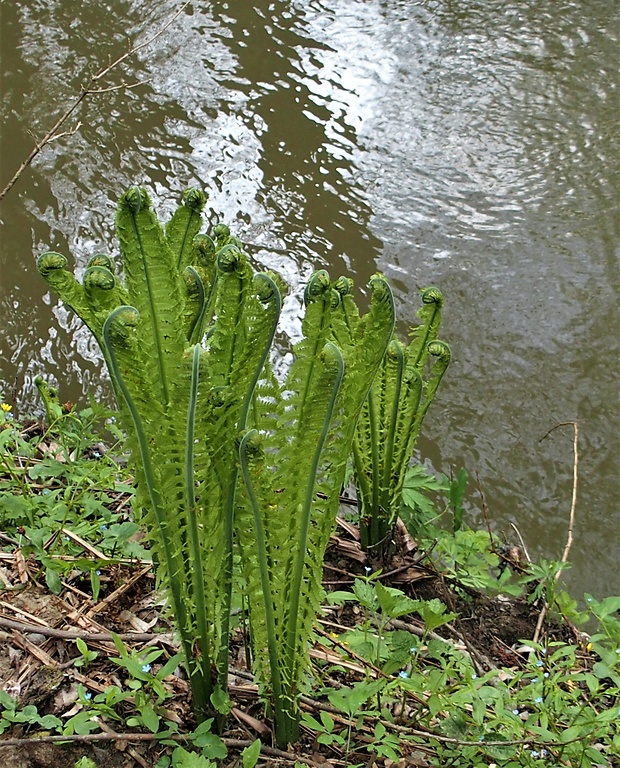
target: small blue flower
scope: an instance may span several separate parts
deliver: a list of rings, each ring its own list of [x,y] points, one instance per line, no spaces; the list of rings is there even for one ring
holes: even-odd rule
[[[92,698],[92,694],[91,692],[87,692],[84,694],[84,698],[87,700],[93,699]]]
[[[536,666],[538,667],[542,667],[544,666],[544,662],[541,660],[537,660],[536,662]]]
[[[531,752],[531,756],[534,758],[538,758],[539,756],[539,752],[535,750]]]
[[[367,574],[370,574],[372,570],[373,569],[369,566],[365,566],[365,568],[364,569]]]
[[[415,654],[417,652],[417,648],[415,646],[411,646],[413,647],[410,647],[409,651],[411,654]]]
[[[100,527],[101,532],[102,531],[106,531],[108,530],[108,526],[104,524],[103,523]]]
[[[512,713],[515,715],[519,715],[519,709],[516,708],[512,710]]]
[[[542,749],[540,755],[541,753],[541,757],[545,757],[549,754],[547,750],[546,749]]]
[[[471,679],[472,677],[472,681],[473,680],[477,679],[477,674],[472,674]]]
[[[93,457],[97,459],[99,459],[103,456],[102,455],[99,451],[94,451],[93,453]]]
[[[100,570],[96,570],[96,572],[95,572],[97,576],[100,576],[101,575],[101,571]]]
[[[485,737],[483,736],[485,735],[483,735],[479,737],[478,742],[480,743],[484,742]]]
[[[49,490],[48,489],[44,489],[43,491],[43,495],[47,495],[49,494]]]
[[[399,677],[403,679],[408,679],[409,676],[407,672],[403,670],[399,672]]]
[[[549,676],[549,672],[545,672],[543,675],[544,678],[548,678]]]
[[[148,673],[150,672],[152,668],[150,664],[144,664],[141,669],[143,673]]]
[[[542,655],[546,655],[546,651],[547,652],[545,648],[542,648],[540,651],[540,652]]]
[[[536,703],[542,703],[543,701],[543,697],[541,696],[539,696],[534,699],[535,704]]]

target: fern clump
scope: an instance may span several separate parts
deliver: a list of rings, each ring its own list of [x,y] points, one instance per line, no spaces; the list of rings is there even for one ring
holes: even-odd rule
[[[267,272],[255,273],[240,244],[225,225],[217,225],[210,234],[200,233],[206,197],[198,190],[188,190],[169,223],[163,228],[154,212],[147,191],[134,185],[119,200],[116,222],[124,279],[118,278],[113,260],[102,253],[92,258],[81,284],[66,268],[67,258],[51,251],[38,258],[39,271],[68,307],[77,313],[97,339],[109,371],[127,433],[137,479],[137,499],[157,567],[158,582],[165,591],[178,628],[198,719],[226,710],[229,628],[235,541],[238,546],[247,589],[255,669],[264,695],[275,711],[277,741],[281,746],[297,739],[298,705],[309,663],[308,647],[321,595],[322,562],[337,513],[339,497],[358,419],[394,329],[394,305],[391,290],[383,276],[372,277],[370,311],[360,318],[346,279],[333,282],[323,269],[314,274],[306,288],[302,339],[294,348],[294,359],[284,383],[278,382],[268,360],[281,309],[280,278]]]
[[[280,386],[268,375],[258,385],[253,427],[241,439],[239,451],[246,492],[237,509],[237,529],[248,589],[255,667],[259,680],[271,696],[276,718],[278,741],[282,744],[297,740],[298,704],[309,664],[308,648],[322,593],[321,584],[323,559],[336,518],[348,458],[350,454],[356,422],[394,327],[394,305],[391,291],[385,279],[377,275],[370,282],[372,297],[369,313],[359,320],[355,334],[339,347],[333,340],[333,327],[344,322],[345,308],[326,271],[315,272],[305,291],[305,313],[302,324],[303,338],[294,348],[294,360],[284,383]]]
[[[237,433],[244,428],[255,384],[270,346],[279,313],[279,293],[265,300],[263,283],[271,283],[269,275],[255,275],[244,253],[225,227],[216,227],[212,236],[199,234],[206,197],[200,190],[187,190],[182,204],[164,229],[157,219],[147,191],[135,185],[120,197],[116,217],[124,280],[118,280],[112,258],[101,254],[92,259],[81,284],[66,270],[67,260],[60,254],[46,253],[38,258],[38,270],[61,298],[89,327],[102,349],[126,428],[137,479],[139,508],[144,509],[144,522],[158,569],[158,582],[167,593],[180,635],[198,717],[206,717],[225,694],[228,668],[228,628],[232,582],[233,517],[237,462]]]
[[[439,289],[432,287],[422,292],[422,307],[417,314],[421,322],[411,330],[409,345],[405,345],[394,336],[391,340],[363,407],[356,431],[353,448],[356,487],[360,510],[361,547],[378,555],[387,547],[402,504],[402,493],[405,476],[424,419],[450,361],[451,354],[448,345],[437,339],[441,322],[443,297]],[[358,320],[354,309],[349,303],[346,328],[340,330],[338,338],[343,338],[356,332]],[[343,302],[348,300],[349,291],[344,282],[340,289],[343,293]]]

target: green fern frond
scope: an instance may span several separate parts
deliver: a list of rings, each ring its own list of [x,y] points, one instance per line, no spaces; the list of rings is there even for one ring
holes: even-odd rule
[[[166,227],[165,232],[166,240],[172,254],[176,261],[176,269],[179,274],[185,267],[192,263],[193,247],[193,242],[203,223],[201,214],[207,202],[207,198],[204,192],[194,187],[185,191],[182,198],[182,205],[178,207]]]
[[[411,343],[406,347],[395,339],[391,342],[363,409],[356,433],[353,449],[356,484],[360,509],[360,524],[362,547],[379,552],[378,547],[389,544],[389,535],[399,513],[405,473],[425,416],[449,361],[449,348],[436,340],[440,325],[443,296],[437,288],[429,288],[422,293],[423,306],[417,314],[421,321],[411,332]],[[434,351],[440,358],[426,374],[427,363]]]
[[[148,376],[159,385],[161,402],[165,405],[169,403],[172,384],[178,375],[181,356],[187,342],[179,319],[182,313],[181,281],[173,255],[167,243],[162,229],[151,207],[151,202],[147,192],[140,187],[134,186],[121,196],[116,214],[116,228],[122,255],[126,287],[131,304],[136,307],[142,319],[143,329],[140,333],[139,343],[144,346],[147,356]]]
[[[252,422],[260,432],[261,449],[240,460],[244,471],[246,505],[240,497],[236,513],[237,538],[241,549],[250,607],[255,669],[263,692],[271,696],[280,720],[279,744],[296,737],[299,696],[304,688],[312,626],[320,604],[322,563],[339,505],[339,496],[358,416],[390,338],[395,318],[390,288],[382,278],[374,281],[370,313],[360,320],[356,306],[346,308],[356,321],[351,333],[346,328],[340,292],[334,289],[325,271],[315,273],[305,291],[306,312],[302,321],[303,339],[294,346],[294,359],[284,383],[279,388],[267,366],[257,387]],[[257,440],[255,436],[242,439],[243,449]],[[275,648],[277,670],[270,660],[270,648]],[[331,341],[339,332],[343,350]],[[250,521],[260,514],[260,525]],[[256,541],[256,530],[260,530],[260,542]]]

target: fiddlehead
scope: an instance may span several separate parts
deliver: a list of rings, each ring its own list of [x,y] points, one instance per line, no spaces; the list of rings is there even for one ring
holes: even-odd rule
[[[417,313],[421,323],[410,331],[411,339],[408,356],[408,363],[418,368],[423,367],[429,355],[428,347],[429,343],[436,339],[441,322],[441,314],[444,301],[442,292],[437,287],[429,287],[422,292],[422,307]]]
[[[108,254],[99,253],[90,258],[88,263],[88,267],[103,267],[109,270],[113,275],[115,272],[115,264],[112,258]]]
[[[327,291],[331,290],[331,284],[329,276],[326,270],[317,270],[311,277],[306,287],[304,294],[304,302],[306,306],[322,297]]]
[[[119,205],[125,205],[127,208],[134,216],[140,213],[144,208],[148,208],[151,204],[149,195],[145,189],[137,185],[133,185],[122,195],[119,201]]]
[[[242,261],[242,252],[237,246],[231,244],[224,247],[217,251],[217,266],[220,271],[227,274],[235,272],[239,267]]]
[[[103,266],[90,266],[84,274],[83,282],[86,295],[93,311],[110,311],[119,305],[115,290],[117,283],[115,277],[109,269]]]
[[[332,330],[332,340],[343,350],[352,345],[359,325],[359,311],[352,295],[353,282],[349,277],[340,276],[333,284],[333,290],[339,296],[339,300],[335,306],[332,304],[331,326]]]
[[[67,260],[63,255],[56,252],[47,252],[40,255],[37,259],[37,268],[40,274],[46,279],[52,273],[57,270],[62,270],[66,268],[67,264]]]
[[[180,272],[190,263],[192,252],[192,242],[202,225],[202,218],[201,214],[205,206],[207,198],[204,192],[196,188],[192,188],[185,191],[182,198],[182,204],[176,211],[166,227],[166,240],[176,261],[176,269]]]
[[[216,247],[214,242],[211,237],[206,234],[199,234],[194,237],[192,244],[193,252],[193,261],[194,265],[206,269],[210,269],[214,266],[215,262]]]
[[[92,310],[85,292],[84,286],[77,281],[73,274],[66,270],[67,260],[63,255],[55,252],[47,252],[40,255],[37,259],[37,268],[48,284],[60,297],[64,304],[76,314],[89,328],[101,346],[101,333],[102,321],[98,320]]]

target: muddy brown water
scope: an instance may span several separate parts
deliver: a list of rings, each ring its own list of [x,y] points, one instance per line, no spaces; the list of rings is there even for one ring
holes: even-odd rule
[[[211,208],[243,238],[256,262],[279,270],[296,291],[286,303],[282,329],[294,336],[298,331],[300,286],[317,266],[353,275],[360,290],[377,268],[392,278],[401,332],[414,320],[420,287],[437,284],[447,297],[443,336],[452,346],[455,359],[428,418],[420,457],[439,470],[463,467],[479,475],[493,527],[512,536],[510,522],[517,524],[533,557],[559,558],[566,540],[572,481],[572,430],[568,426],[539,441],[557,422],[578,420],[580,427],[579,492],[569,585],[577,593],[619,593],[618,251],[617,10],[612,1],[580,1],[316,0],[193,3],[162,36],[111,73],[102,86],[141,83],[90,97],[64,129],[74,131],[46,148],[0,204],[0,391],[25,413],[39,408],[32,381],[39,372],[61,382],[63,399],[111,396],[95,343],[48,291],[34,269],[34,255],[50,248],[73,255],[79,272],[93,252],[116,249],[111,225],[116,197],[132,182],[150,187],[159,211],[168,216],[185,186],[201,183],[209,192]],[[2,95],[0,187],[91,73],[155,32],[180,5],[172,2],[73,3],[68,0],[18,0],[0,3]]]

